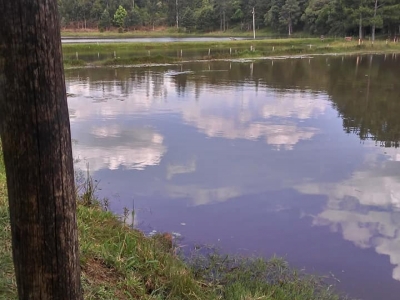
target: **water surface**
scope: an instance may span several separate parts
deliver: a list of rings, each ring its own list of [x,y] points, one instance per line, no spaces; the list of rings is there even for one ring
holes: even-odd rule
[[[176,232],[183,236],[182,244],[213,244],[228,252],[270,256],[276,254],[283,256],[293,265],[313,273],[334,274],[341,290],[361,299],[397,299],[400,294],[400,157],[400,111],[399,92],[400,64],[396,55],[375,56],[318,57],[309,59],[263,60],[255,62],[203,62],[161,67],[137,68],[102,68],[67,70],[66,75],[71,121],[75,157],[82,159],[78,166],[83,167],[88,161],[94,178],[100,180],[101,195],[109,197],[111,209],[118,213],[134,205],[136,213],[135,225],[147,232],[154,230]]]

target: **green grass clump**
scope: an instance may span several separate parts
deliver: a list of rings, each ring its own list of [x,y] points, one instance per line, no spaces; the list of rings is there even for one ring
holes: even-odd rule
[[[246,299],[301,300],[309,299],[328,300],[342,300],[350,298],[336,294],[331,286],[326,285],[321,277],[313,276],[305,274],[289,267],[287,262],[281,258],[273,257],[268,260],[255,257],[243,257],[223,255],[213,250],[204,255],[194,252],[188,260],[188,262],[196,277],[201,279],[211,285],[217,293],[219,299],[230,299],[237,300]]]
[[[396,43],[383,41],[377,41],[373,44],[367,41],[358,46],[358,41],[347,42],[341,39],[328,39],[322,40],[314,38],[292,39],[246,40],[231,40],[203,42],[149,43],[131,43],[69,44],[63,45],[64,55],[70,57],[77,52],[82,54],[101,53],[102,55],[119,54],[122,58],[109,59],[105,61],[100,60],[86,63],[87,65],[96,66],[122,66],[146,64],[155,64],[174,63],[184,61],[198,60],[248,58],[258,58],[278,56],[305,55],[332,54],[342,54],[393,53],[400,52],[400,43]],[[86,65],[85,61],[75,60],[65,60],[66,67],[77,67]],[[198,56],[182,57],[175,57],[182,50],[183,54],[194,51],[198,51]],[[162,55],[155,55],[150,53],[162,53],[168,50],[174,56]],[[136,54],[137,57],[129,58],[123,58],[129,55]],[[144,56],[144,52],[148,52],[150,55]]]
[[[216,299],[239,300],[261,299],[270,300],[334,300],[347,299],[334,293],[331,286],[326,286],[319,277],[310,276],[289,268],[288,264],[281,259],[275,258],[268,260],[221,255],[215,251],[196,250],[184,257],[178,254],[171,235],[166,233],[148,237],[141,232],[128,226],[125,221],[128,214],[126,210],[123,220],[107,210],[107,201],[100,203],[95,194],[97,184],[87,174],[86,178],[77,176],[79,192],[77,214],[82,275],[81,276],[85,299],[160,299],[179,300],[192,299],[211,300]],[[17,295],[11,253],[11,237],[6,189],[6,179],[0,144],[0,299],[16,299]]]
[[[86,65],[86,62],[84,60],[78,59],[64,59],[63,62],[65,67],[81,67]]]
[[[0,299],[11,299],[15,298],[16,292],[16,283],[14,277],[14,271],[12,258],[11,237],[11,232],[9,214],[8,208],[7,189],[6,183],[5,168],[4,163],[2,157],[2,147],[0,142]]]
[[[250,49],[250,45],[256,47],[256,49],[261,47],[286,46],[307,45],[311,43],[317,45],[325,44],[332,40],[321,41],[315,38],[293,39],[290,38],[286,39],[275,39],[253,40],[234,40],[224,39],[220,41],[194,41],[172,42],[138,42],[132,43],[128,42],[110,43],[75,43],[77,44],[71,43],[63,44],[63,51],[64,55],[73,55],[77,52],[81,54],[89,53],[106,52],[112,53],[114,50],[118,53],[121,51],[129,51],[133,52],[141,50],[182,50],[184,51],[190,49],[217,49],[224,48],[226,49],[238,47],[246,48]]]
[[[178,59],[170,57],[166,57],[161,55],[157,55],[153,56],[148,56],[129,58],[120,58],[110,59],[100,63],[100,65],[106,66],[123,65],[128,65],[149,64],[160,64],[173,63],[178,61]]]

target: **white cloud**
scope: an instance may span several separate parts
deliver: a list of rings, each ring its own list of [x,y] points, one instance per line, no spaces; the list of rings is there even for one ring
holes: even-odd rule
[[[114,170],[120,168],[142,170],[148,166],[154,166],[159,164],[166,151],[166,148],[163,143],[163,136],[149,128],[140,128],[129,131],[124,131],[116,125],[107,128],[101,127],[92,128],[91,132],[95,139],[90,139],[79,141],[73,146],[74,157],[82,160],[77,166],[83,168],[85,163],[89,163],[91,171],[97,171],[101,169],[107,169]]]
[[[204,188],[194,185],[190,185],[188,186],[171,186],[167,187],[167,191],[171,198],[188,198],[192,200],[195,205],[203,205],[215,202],[222,202],[239,196],[243,194],[238,187],[231,187],[209,188]]]
[[[183,118],[190,124],[196,127],[205,134],[210,137],[221,137],[229,139],[241,139],[256,140],[262,138],[269,144],[277,146],[277,149],[292,150],[294,145],[295,145],[302,140],[309,140],[318,132],[317,129],[309,127],[304,127],[300,128],[294,124],[281,124],[238,122],[234,119],[218,116],[208,115],[200,110],[187,110],[183,112]]]
[[[324,113],[327,107],[327,103],[325,102],[326,96],[321,94],[314,94],[302,91],[292,91],[285,93],[271,92],[271,97],[275,100],[263,105],[262,110],[262,114],[264,118],[278,117],[285,118],[293,117],[302,120],[308,119],[312,117],[315,117]]]
[[[352,242],[362,248],[374,248],[377,253],[389,255],[391,263],[396,266],[393,271],[393,278],[400,281],[400,167],[398,160],[400,149],[387,149],[373,148],[373,154],[366,155],[365,166],[362,171],[356,171],[351,178],[336,184],[307,184],[296,187],[301,192],[307,194],[324,194],[328,196],[328,202],[325,210],[313,218],[314,225],[329,226],[335,231],[340,228],[344,239]],[[383,154],[389,160],[381,160]]]
[[[183,164],[168,164],[167,169],[167,178],[168,180],[172,179],[175,175],[183,174],[192,173],[196,171],[196,159],[194,158],[189,161]]]

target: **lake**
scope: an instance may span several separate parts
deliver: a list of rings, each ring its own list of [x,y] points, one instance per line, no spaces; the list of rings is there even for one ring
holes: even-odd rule
[[[181,245],[211,244],[226,252],[269,257],[275,254],[282,256],[295,267],[304,268],[307,272],[327,275],[338,284],[338,288],[351,296],[367,300],[398,299],[400,294],[400,100],[400,59],[395,55],[356,56],[321,56],[304,59],[272,59],[238,62],[200,62],[166,66],[121,68],[91,68],[66,70],[66,80],[71,121],[74,157],[79,160],[77,167],[83,169],[88,162],[93,178],[99,181],[99,196],[109,198],[111,210],[121,215],[124,208],[135,209],[135,225],[147,233],[168,231],[181,235]]]

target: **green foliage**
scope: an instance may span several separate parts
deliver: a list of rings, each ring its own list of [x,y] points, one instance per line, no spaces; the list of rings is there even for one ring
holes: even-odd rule
[[[316,34],[321,34],[325,33],[327,29],[329,30],[327,23],[329,18],[331,6],[332,1],[328,0],[310,0],[308,5],[305,10],[301,18],[301,19],[305,24],[306,29],[311,33]]]
[[[215,18],[214,11],[212,7],[213,6],[206,6],[201,9],[201,10],[197,12],[196,25],[197,29],[201,31],[211,31],[216,28],[215,24]]]
[[[93,5],[90,11],[90,15],[92,19],[96,20],[100,20],[102,15],[104,11],[101,0],[96,0],[93,4]]]
[[[203,32],[234,29],[238,32],[252,31],[252,10],[255,9],[255,20],[257,31],[267,27],[275,33],[307,32],[312,34],[325,35],[329,34],[345,36],[358,34],[369,35],[375,28],[379,35],[400,35],[400,5],[399,0],[266,0],[123,0],[59,0],[62,26],[85,24],[98,25],[102,29],[109,28],[110,24],[105,20],[104,11],[115,12],[114,16],[109,17],[117,27],[133,27],[137,29],[142,26],[148,27],[163,26],[176,26],[177,20],[180,27]],[[119,8],[124,7],[125,12]]]
[[[195,16],[193,10],[189,7],[185,9],[182,16],[181,25],[182,26],[187,29],[190,30],[194,29],[196,25]]]
[[[265,24],[273,29],[277,31],[282,31],[282,23],[280,20],[280,16],[282,8],[286,1],[282,0],[272,0],[271,3],[271,7],[267,13],[265,15]]]
[[[279,17],[279,20],[282,25],[286,25],[288,28],[289,37],[292,34],[293,30],[293,26],[297,24],[299,20],[299,18],[301,14],[300,8],[298,0],[286,0],[284,5],[282,6]]]
[[[113,20],[115,25],[121,28],[122,27],[124,26],[125,22],[125,20],[127,16],[128,15],[126,10],[120,5],[116,11],[114,15],[114,19]]]
[[[133,27],[140,26],[142,23],[142,18],[139,9],[138,10],[136,6],[135,8],[129,11],[127,16],[125,19],[125,27]]]
[[[105,9],[102,14],[99,23],[99,28],[104,29],[106,29],[110,27],[111,23],[111,21],[109,13],[107,9]]]

